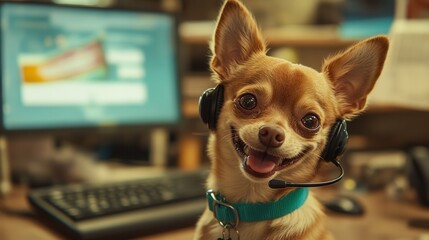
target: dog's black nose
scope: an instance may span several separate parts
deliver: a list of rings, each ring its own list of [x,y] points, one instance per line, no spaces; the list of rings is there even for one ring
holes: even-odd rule
[[[280,147],[283,143],[285,139],[285,134],[283,130],[279,127],[275,126],[265,125],[259,129],[259,140],[264,146],[269,147],[275,148]]]

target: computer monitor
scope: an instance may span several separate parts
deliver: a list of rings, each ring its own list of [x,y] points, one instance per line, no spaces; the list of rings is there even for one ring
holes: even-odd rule
[[[3,134],[22,131],[82,129],[92,128],[133,127],[157,125],[173,125],[180,120],[180,98],[177,63],[177,25],[174,16],[168,13],[66,6],[47,4],[9,2],[0,4],[1,34],[0,66],[1,74],[1,130]]]

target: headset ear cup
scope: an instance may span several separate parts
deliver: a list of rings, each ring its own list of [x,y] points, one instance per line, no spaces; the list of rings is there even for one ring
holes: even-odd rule
[[[347,125],[345,120],[338,120],[331,129],[326,146],[322,154],[322,159],[323,159],[328,162],[334,161],[343,153],[344,153],[348,139]]]
[[[216,128],[218,119],[224,102],[224,87],[223,85],[219,85],[215,88],[214,97],[215,95],[214,102],[212,105],[212,109],[211,113],[212,115],[210,119],[212,121],[210,126],[208,127],[212,130],[215,130]]]
[[[212,98],[212,93],[214,90],[214,88],[209,88],[203,92],[199,99],[199,113],[200,117],[204,124],[208,124],[210,115],[209,110],[210,112],[210,102]]]
[[[207,125],[210,130],[215,130],[219,113],[220,113],[223,103],[224,93],[224,89],[223,85],[219,85],[215,87],[217,88],[212,88],[208,89],[200,96],[199,101],[199,111],[200,117],[205,124]]]

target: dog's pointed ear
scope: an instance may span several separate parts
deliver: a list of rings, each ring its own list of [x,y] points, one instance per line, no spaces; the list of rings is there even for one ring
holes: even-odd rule
[[[389,43],[388,38],[381,36],[377,36],[364,41],[360,42],[353,46],[343,53],[330,58],[326,60],[323,66],[323,72],[332,83],[336,97],[340,104],[340,112],[343,118],[347,119],[352,117],[361,112],[365,108],[368,95],[371,91],[382,70],[388,49]]]
[[[266,47],[254,19],[245,6],[238,1],[234,0],[228,0],[224,4],[217,21],[217,24],[212,43],[212,52],[211,67],[214,72],[218,74],[221,80],[227,78],[234,66],[244,62],[250,58],[254,53],[261,52],[265,53],[265,49]]]

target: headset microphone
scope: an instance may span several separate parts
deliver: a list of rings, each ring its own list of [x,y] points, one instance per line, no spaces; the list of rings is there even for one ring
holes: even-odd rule
[[[339,169],[340,173],[337,177],[331,180],[322,182],[306,183],[296,183],[279,180],[274,179],[269,182],[269,187],[274,189],[292,187],[318,187],[333,184],[341,180],[344,174],[344,170],[340,163],[336,160],[331,162],[337,165],[335,166]]]
[[[338,169],[340,173],[337,177],[331,180],[322,182],[304,183],[296,183],[280,180],[273,179],[269,183],[269,187],[274,189],[292,187],[318,187],[333,184],[341,180],[344,174],[344,170],[340,163],[339,163],[337,159],[345,150],[348,139],[347,125],[345,121],[341,119],[335,123],[331,129],[328,139],[327,143],[321,157],[324,161],[333,163]]]

